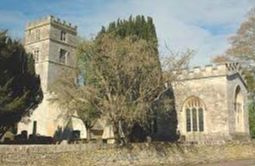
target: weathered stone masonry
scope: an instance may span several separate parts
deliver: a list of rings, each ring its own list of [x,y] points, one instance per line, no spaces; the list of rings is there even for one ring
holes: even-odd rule
[[[183,136],[185,136],[187,141],[195,141],[204,142],[208,141],[229,140],[233,139],[237,135],[241,135],[247,137],[249,136],[248,118],[248,114],[246,106],[247,98],[247,89],[243,78],[241,69],[239,64],[235,63],[230,63],[228,64],[222,64],[213,66],[197,67],[192,70],[183,70],[180,72],[175,73],[177,76],[177,81],[173,83],[174,94],[175,98],[177,115],[178,115],[178,129]]]

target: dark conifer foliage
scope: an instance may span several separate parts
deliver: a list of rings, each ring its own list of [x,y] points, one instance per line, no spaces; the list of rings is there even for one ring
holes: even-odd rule
[[[117,21],[111,22],[107,28],[104,27],[104,25],[99,33],[98,32],[97,38],[101,36],[102,34],[107,33],[113,33],[113,34],[122,38],[124,38],[128,36],[133,36],[139,38],[137,39],[142,39],[147,41],[149,42],[153,42],[156,50],[158,47],[158,41],[154,23],[153,24],[153,20],[151,17],[147,17],[147,19],[143,16],[141,15],[139,15],[135,17],[130,16],[128,20],[124,20],[118,19]]]
[[[102,26],[101,30],[99,32],[96,37],[96,42],[97,40],[98,44],[100,43],[100,39],[104,34],[108,34],[113,35],[122,39],[128,37],[133,39],[133,41],[141,40],[145,40],[146,41],[153,46],[154,50],[155,65],[159,66],[158,67],[159,73],[160,73],[161,73],[161,67],[160,63],[158,47],[158,40],[154,23],[152,17],[148,17],[146,18],[142,15],[138,15],[134,17],[132,15],[127,19],[129,20],[123,19],[119,19],[116,21],[109,23],[108,27],[106,27]],[[163,77],[161,76],[163,75],[159,74],[159,77]]]
[[[40,84],[40,78],[35,74],[34,63],[33,57],[25,52],[25,50],[21,43],[13,40],[7,36],[6,32],[0,32],[0,138],[5,132],[10,127],[14,125],[21,120],[22,117],[28,115],[30,110],[33,110],[41,101],[43,97]]]

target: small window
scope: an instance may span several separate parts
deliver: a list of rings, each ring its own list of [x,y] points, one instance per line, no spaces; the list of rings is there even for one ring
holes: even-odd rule
[[[40,55],[40,51],[39,48],[37,48],[34,50],[34,54],[33,52],[35,62],[38,62],[39,60]]]
[[[67,52],[66,50],[62,49],[60,49],[59,62],[65,64],[66,64]]]
[[[40,40],[40,30],[38,30],[40,29],[36,30],[36,40]]]
[[[66,41],[66,32],[65,31],[61,31],[60,40],[62,41]]]

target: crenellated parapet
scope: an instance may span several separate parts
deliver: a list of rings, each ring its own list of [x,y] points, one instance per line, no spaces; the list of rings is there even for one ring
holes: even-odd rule
[[[26,28],[29,29],[40,26],[47,24],[53,24],[64,27],[72,31],[77,31],[77,27],[76,25],[72,25],[72,24],[64,20],[62,20],[56,17],[52,16],[46,16],[30,22],[27,24]]]
[[[176,75],[177,79],[180,80],[198,79],[208,77],[227,76],[234,75],[232,74],[239,73],[242,78],[244,79],[246,77],[244,77],[242,69],[239,63],[224,63],[222,64],[214,64],[196,67],[194,67],[190,69],[189,68],[178,70],[179,71],[174,71],[173,74]]]

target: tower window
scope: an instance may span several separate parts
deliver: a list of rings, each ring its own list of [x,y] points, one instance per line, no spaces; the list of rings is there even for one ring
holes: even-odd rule
[[[36,48],[33,53],[35,62],[38,62],[39,60],[40,55],[40,51],[39,48]]]
[[[66,41],[66,32],[65,31],[61,31],[60,40],[62,41]]]
[[[28,35],[31,36],[32,32],[31,34],[31,29],[28,30]]]
[[[60,49],[59,62],[65,64],[66,64],[67,55],[67,51],[63,49]]]
[[[36,30],[36,40],[40,40],[40,30],[38,30],[40,29]]]

